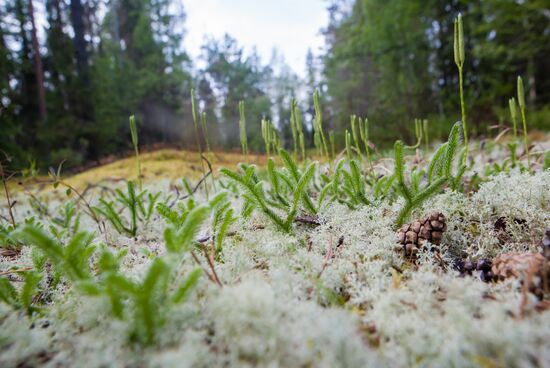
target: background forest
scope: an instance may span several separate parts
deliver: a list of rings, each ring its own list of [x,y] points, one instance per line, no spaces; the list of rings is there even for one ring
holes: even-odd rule
[[[96,162],[109,155],[123,153],[130,148],[128,115],[136,114],[142,144],[171,144],[195,148],[191,108],[190,89],[195,88],[200,108],[206,115],[211,144],[216,148],[239,149],[239,100],[245,100],[249,147],[253,151],[263,151],[260,122],[262,117],[271,120],[281,133],[283,143],[290,143],[290,107],[292,98],[296,97],[305,116],[306,133],[310,132],[313,107],[311,96],[317,87],[321,91],[324,127],[335,132],[336,143],[343,146],[343,126],[348,126],[350,113],[368,117],[371,123],[371,140],[380,148],[398,138],[414,136],[414,118],[429,119],[431,137],[443,136],[460,116],[460,104],[457,98],[458,78],[453,56],[453,20],[458,12],[463,13],[466,38],[465,90],[472,132],[479,136],[491,134],[491,126],[508,124],[507,99],[513,96],[517,74],[524,76],[531,128],[550,130],[550,12],[547,1],[486,0],[482,1],[430,0],[335,0],[325,4],[331,20],[322,31],[326,41],[323,53],[307,53],[307,74],[300,79],[275,51],[270,61],[262,60],[256,52],[247,54],[230,34],[220,39],[208,39],[204,44],[200,63],[190,58],[182,46],[185,35],[185,10],[177,0],[2,0],[0,7],[0,147],[14,168],[28,167],[33,160],[41,168],[67,160],[65,168]],[[306,143],[313,144],[310,133]]]

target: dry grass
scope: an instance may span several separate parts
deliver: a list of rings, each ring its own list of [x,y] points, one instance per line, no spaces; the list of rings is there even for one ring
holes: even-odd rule
[[[160,150],[141,154],[140,158],[142,167],[142,178],[144,183],[152,182],[161,178],[172,180],[184,178],[195,181],[201,178],[203,174],[199,154],[191,151],[171,149]],[[135,159],[134,157],[128,157],[114,162],[90,169],[72,176],[65,178],[66,182],[76,188],[82,190],[88,185],[103,182],[114,182],[136,178],[137,173]],[[233,167],[240,162],[247,162],[243,154],[235,153],[213,152],[211,156],[204,154],[210,161],[215,176],[221,167]],[[34,181],[26,183],[27,188],[37,189],[48,189],[50,185],[45,185],[47,178],[43,177]],[[266,162],[265,155],[249,154],[248,162],[263,166]],[[18,186],[14,181],[10,187],[16,192]],[[209,170],[206,163],[205,170]]]

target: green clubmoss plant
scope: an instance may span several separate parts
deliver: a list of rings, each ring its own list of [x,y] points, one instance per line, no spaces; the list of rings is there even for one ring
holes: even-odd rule
[[[463,157],[458,161],[459,168],[455,175],[453,171],[453,163],[460,144],[460,136],[461,122],[456,122],[451,130],[448,141],[439,148],[434,154],[428,168],[427,177],[427,182],[422,188],[420,182],[423,173],[415,170],[411,174],[410,185],[406,182],[404,171],[404,147],[401,141],[397,140],[394,147],[395,163],[394,173],[396,180],[396,185],[398,193],[404,198],[405,204],[398,214],[396,221],[397,228],[402,225],[414,209],[419,207],[426,200],[436,194],[442,188],[444,184],[449,183],[453,189],[457,189],[460,184],[461,180],[466,168]],[[462,155],[466,154],[464,149]]]
[[[293,121],[294,128],[295,128],[300,148],[302,161],[306,160],[305,144],[302,121],[302,115],[295,98],[292,102],[291,113],[291,122]]]
[[[318,153],[328,159],[329,155],[327,143],[323,129],[323,121],[322,110],[320,104],[320,93],[318,89],[316,89],[313,95],[314,108],[315,114],[313,119],[314,137],[314,142],[316,146]]]
[[[17,236],[27,244],[40,250],[53,267],[82,294],[90,296],[104,296],[109,300],[113,317],[128,322],[130,341],[143,345],[149,345],[154,343],[173,305],[184,301],[196,284],[201,273],[200,269],[192,270],[181,283],[178,279],[176,267],[180,263],[183,252],[191,248],[192,240],[210,209],[206,206],[199,206],[189,213],[184,223],[178,230],[164,232],[168,255],[157,258],[153,261],[142,279],[137,281],[121,272],[120,262],[125,253],[115,255],[104,246],[96,253],[97,246],[91,244],[95,234],[79,232],[64,245],[39,228],[28,225],[19,230]],[[26,285],[22,290],[20,298],[16,299],[13,290],[4,280],[0,278],[0,298],[15,306],[32,307],[30,302],[40,278],[30,273]]]
[[[246,158],[248,162],[248,147],[246,127],[245,109],[245,105],[244,101],[240,101],[238,106],[239,110],[239,122],[240,142],[243,154]]]
[[[33,301],[34,297],[38,294],[40,281],[42,280],[42,275],[35,271],[27,270],[20,273],[23,278],[23,286],[18,290],[13,286],[9,279],[3,276],[0,276],[0,301],[8,305],[17,310],[24,310],[29,315],[33,315],[33,314],[41,311],[41,308]]]
[[[421,146],[420,145],[422,141],[423,130],[422,127],[422,123],[420,119],[414,119],[416,143],[414,145],[404,147],[407,149],[416,149]]]
[[[137,179],[140,191],[142,188],[142,183],[141,164],[139,156],[139,145],[137,127],[135,117],[134,115],[131,115],[129,119],[129,123],[131,135],[132,144],[134,149],[136,159],[137,175]]]
[[[207,176],[206,171],[202,157],[203,157],[203,153],[200,138],[198,131],[199,127],[199,118],[197,109],[196,105],[196,101],[195,90],[191,88],[190,96],[191,94],[191,103],[192,117],[194,126],[194,130],[195,138],[198,148],[199,154],[199,160],[201,164],[201,168],[203,177]],[[209,195],[208,191],[208,187],[205,180],[204,182],[204,187],[207,200]]]
[[[351,132],[355,149],[360,158],[362,159],[362,152],[360,148],[359,141],[359,135],[357,131],[357,116],[352,114],[350,118]],[[361,125],[361,120],[359,117],[359,125]]]
[[[454,60],[459,72],[459,89],[460,97],[461,115],[462,127],[464,134],[464,142],[467,152],[468,150],[468,134],[466,118],[465,102],[464,98],[463,77],[463,68],[465,60],[465,47],[462,16],[460,13],[454,21]]]
[[[511,157],[512,167],[515,167],[517,163],[517,157],[516,153],[517,143],[517,125],[518,115],[517,106],[515,98],[512,98],[508,100],[509,105],[509,109],[512,122],[513,141],[508,144],[508,149],[509,147]]]
[[[351,140],[351,136],[350,132],[346,129],[345,134],[345,138],[346,156],[349,162],[350,161],[351,161],[353,157],[353,152]]]
[[[330,153],[330,158],[332,161],[335,157],[335,140],[334,131],[330,131],[329,134]]]
[[[62,178],[61,173],[63,162],[58,166],[57,172],[52,168],[49,169],[48,175],[52,181],[52,185],[54,189],[58,188],[60,186],[65,188],[65,193],[67,197],[71,197],[74,193],[77,198],[77,203],[83,203],[84,205],[86,214],[94,220],[100,232],[103,232],[104,225],[92,206],[89,201],[85,198],[83,193],[82,193],[69,183]],[[42,208],[43,206],[39,200],[33,195],[29,192],[27,192],[38,207]],[[43,212],[43,209],[39,209],[39,211]]]
[[[272,151],[276,153],[280,145],[280,139],[278,133],[276,129],[270,121],[262,118],[261,125],[262,135],[264,142],[267,155],[269,157]]]
[[[202,112],[201,117],[201,123],[203,135],[206,144],[207,152],[210,162],[212,159],[213,155],[209,141],[209,138],[207,126],[206,112]],[[216,183],[214,175],[214,172],[211,172],[211,177],[212,185],[215,192],[216,190]],[[203,161],[202,158],[201,156],[201,161]],[[207,193],[207,189],[206,189],[206,193]]]
[[[241,194],[245,201],[244,207],[247,208],[247,212],[257,208],[263,213],[281,230],[288,233],[292,232],[292,224],[299,208],[299,204],[303,201],[303,197],[307,195],[306,190],[314,175],[315,169],[315,163],[311,163],[304,171],[301,176],[287,152],[281,149],[280,152],[285,152],[283,160],[286,158],[292,163],[288,179],[295,181],[296,177],[300,176],[293,189],[293,194],[291,203],[288,209],[284,215],[279,214],[279,209],[273,207],[267,197],[263,187],[264,182],[258,179],[254,166],[245,166],[242,173],[233,172],[227,169],[221,169],[222,174],[239,185],[245,192]],[[315,206],[311,203],[311,207],[315,210]]]
[[[428,121],[429,120],[425,119],[422,122],[422,129],[424,141],[425,148],[425,152],[427,153],[429,149],[429,136]]]
[[[156,203],[161,193],[152,194],[145,190],[138,193],[136,191],[135,185],[132,181],[128,181],[127,186],[126,193],[117,188],[115,191],[115,201],[109,201],[103,198],[99,199],[100,206],[94,207],[94,210],[105,218],[114,228],[118,233],[133,237],[137,235],[140,222],[144,225],[148,224],[152,215]]]
[[[529,144],[527,127],[527,123],[525,113],[526,106],[525,102],[525,98],[523,82],[521,76],[518,76],[517,81],[517,86],[518,104],[520,108],[521,115],[523,126],[524,141],[525,149],[525,153],[527,160],[527,164],[528,172],[531,173],[531,167],[529,149]]]
[[[371,175],[374,175],[373,165],[371,156],[370,152],[369,135],[369,123],[368,118],[365,117],[362,122],[360,116],[358,124],[359,126],[359,131],[360,137],[363,143],[367,160],[370,170]]]
[[[79,232],[81,215],[77,210],[77,208],[72,201],[68,201],[68,202],[61,206],[58,216],[52,217],[52,224],[50,227],[50,232],[55,236],[60,239],[64,237],[68,234],[74,234]]]
[[[366,195],[366,181],[360,170],[359,165],[356,160],[351,159],[349,162],[350,171],[349,172],[342,170],[344,180],[343,191],[347,194],[349,198],[348,205],[351,205],[353,209],[360,204],[367,205],[371,204]]]

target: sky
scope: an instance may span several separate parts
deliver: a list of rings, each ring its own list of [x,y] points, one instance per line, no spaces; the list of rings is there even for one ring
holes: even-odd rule
[[[234,37],[245,50],[247,55],[255,45],[264,63],[269,62],[274,46],[282,53],[287,64],[300,76],[305,76],[305,58],[308,48],[311,48],[314,54],[318,54],[324,43],[320,30],[328,24],[327,0],[186,0],[184,5],[187,16],[185,25],[187,32],[184,41],[184,48],[197,61],[201,53],[201,46],[208,35],[219,40],[226,32]]]

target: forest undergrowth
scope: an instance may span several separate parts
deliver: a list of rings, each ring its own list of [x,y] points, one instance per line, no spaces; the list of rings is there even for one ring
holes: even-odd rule
[[[285,151],[275,125],[265,120],[261,123],[267,156],[266,164],[255,165],[248,149],[244,103],[239,104],[243,162],[214,170],[206,127],[193,102],[194,134],[204,137],[205,149],[194,153],[198,178],[144,180],[138,130],[133,117],[130,121],[135,157],[123,163],[134,174],[83,188],[62,176],[62,167],[52,169],[46,182],[53,190],[39,191],[22,183],[19,190],[13,190],[11,173],[1,171],[3,198],[0,216],[0,365],[4,367],[50,366],[122,367],[161,366],[405,367],[416,366],[443,367],[550,367],[550,172],[549,137],[531,143],[522,80],[518,77],[517,96],[508,103],[513,125],[494,138],[479,140],[468,136],[467,117],[461,89],[462,120],[452,125],[445,143],[431,142],[429,121],[415,119],[416,142],[397,141],[389,157],[376,151],[369,139],[369,119],[351,115],[343,151],[337,151],[333,135],[325,132],[318,93],[314,94],[314,152],[305,150],[302,115],[295,102],[291,107],[292,146]],[[462,77],[464,55],[460,17],[455,28],[455,61]]]

